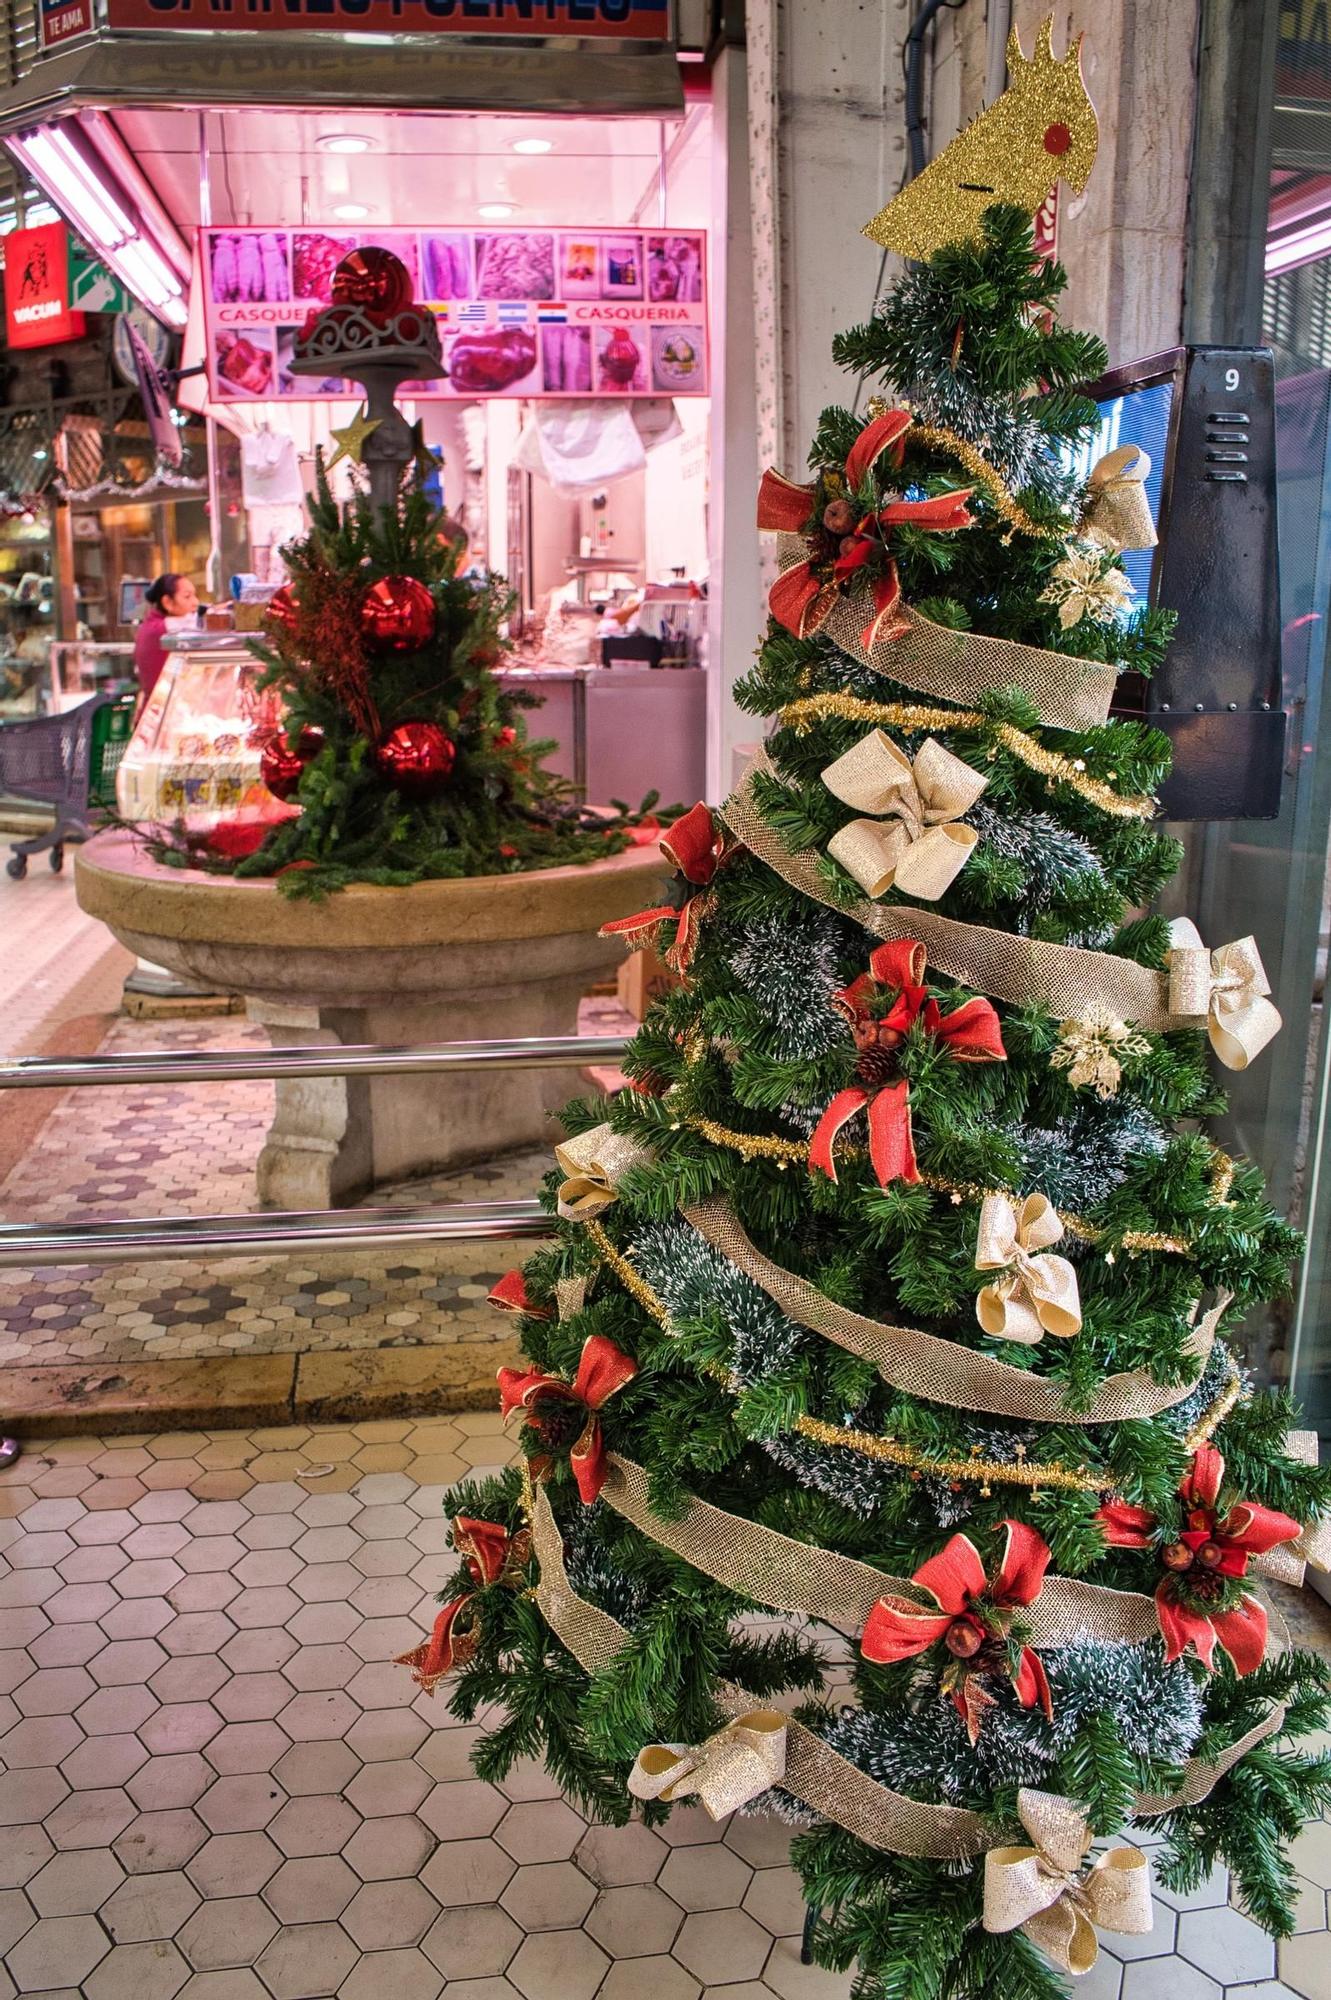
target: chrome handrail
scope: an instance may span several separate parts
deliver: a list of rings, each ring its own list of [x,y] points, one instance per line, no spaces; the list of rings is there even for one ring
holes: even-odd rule
[[[471,1072],[491,1068],[522,1069],[614,1063],[630,1048],[629,1037],[574,1036],[521,1038],[408,1046],[344,1045],[224,1051],[153,1051],[72,1058],[22,1057],[0,1062],[0,1088],[70,1088],[87,1086],[218,1083],[245,1080],[277,1080],[348,1075],[373,1076]]]
[[[0,1269],[30,1269],[236,1255],[287,1254],[332,1247],[347,1252],[446,1242],[497,1241],[549,1236],[552,1220],[534,1199],[504,1202],[257,1213],[207,1217],[132,1218],[63,1227],[24,1224],[0,1226]]]

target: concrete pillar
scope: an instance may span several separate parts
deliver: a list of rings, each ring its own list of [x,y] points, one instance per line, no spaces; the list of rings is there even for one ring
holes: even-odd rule
[[[882,256],[860,231],[900,183],[904,160],[901,49],[912,11],[907,0],[811,7],[806,0],[747,0],[744,48],[726,48],[713,70],[716,161],[713,212],[718,251],[713,296],[714,379],[718,388],[711,503],[712,574],[718,581],[710,631],[713,672],[708,796],[722,798],[733,782],[735,747],[761,736],[760,722],[737,711],[729,690],[748,667],[763,630],[772,551],[759,543],[754,523],[758,477],[768,463],[800,476],[819,413],[831,401],[853,402],[856,385],[831,363],[832,334],[870,314]]]

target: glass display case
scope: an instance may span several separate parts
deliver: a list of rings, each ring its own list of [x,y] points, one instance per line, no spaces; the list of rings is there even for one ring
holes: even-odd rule
[[[133,821],[182,822],[192,831],[206,832],[222,820],[273,821],[288,815],[260,779],[261,748],[281,724],[281,706],[276,694],[261,694],[255,685],[262,668],[241,639],[205,634],[179,638],[141,713],[117,774],[117,803],[122,816]]]

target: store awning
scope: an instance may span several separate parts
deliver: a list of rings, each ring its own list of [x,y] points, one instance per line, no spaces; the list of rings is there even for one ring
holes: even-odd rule
[[[611,43],[562,37],[534,40],[463,35],[175,31],[102,32],[80,45],[44,58],[0,100],[0,138],[82,107],[167,106],[212,110],[305,108],[519,112],[608,116],[679,115],[684,103],[676,50],[668,42]]]

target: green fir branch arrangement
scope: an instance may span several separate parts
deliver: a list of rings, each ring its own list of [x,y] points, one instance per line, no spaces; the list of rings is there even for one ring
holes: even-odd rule
[[[855,1973],[856,2000],[1054,2000],[1066,1963],[1020,1926],[995,1928],[985,1850],[1020,1838],[1033,1793],[1075,1802],[1090,1836],[1117,1848],[1130,1828],[1162,1834],[1160,1879],[1185,1891],[1222,1861],[1253,1917],[1278,1936],[1294,1921],[1287,1841],[1331,1799],[1331,1762],[1297,1746],[1327,1722],[1331,1676],[1262,1609],[1266,1554],[1312,1536],[1331,1508],[1331,1475],[1286,1449],[1296,1415],[1285,1395],[1256,1388],[1224,1336],[1246,1310],[1283,1292],[1299,1239],[1270,1209],[1258,1171],[1219,1153],[1201,1129],[1225,1104],[1199,1020],[1161,1001],[1154,1022],[1058,1006],[1052,986],[994,1000],[934,962],[958,935],[1134,975],[1140,991],[1172,992],[1170,927],[1142,910],[1178,865],[1177,847],[1139,806],[1169,767],[1161,737],[1120,719],[1050,727],[1031,688],[923,694],[891,637],[847,645],[802,614],[871,604],[837,579],[821,522],[871,518],[969,486],[964,526],[890,532],[902,602],[937,627],[1122,670],[1150,671],[1168,645],[1168,615],[1123,607],[1118,551],[1085,536],[1085,493],[1062,453],[1089,438],[1095,412],[1076,388],[1105,365],[1101,343],[1057,324],[1061,267],[1034,263],[1028,216],[996,207],[975,242],[948,246],[909,274],[878,318],[840,339],[836,357],[880,392],[879,415],[823,414],[807,503],[787,481],[783,502],[812,550],[804,608],[772,623],[738,699],[775,723],[763,768],[720,817],[672,831],[682,874],[655,931],[684,977],[654,1005],[625,1060],[629,1089],[566,1107],[564,1148],[543,1192],[555,1235],[506,1286],[528,1365],[500,1375],[529,1466],[452,1493],[449,1512],[486,1521],[522,1551],[516,1567],[480,1583],[465,1563],[443,1594],[475,1591],[467,1657],[431,1656],[459,1717],[506,1712],[475,1752],[483,1778],[536,1754],[590,1814],[615,1823],[679,1808],[639,1792],[647,1746],[706,1745],[736,1711],[725,1686],[787,1711],[803,1742],[871,1783],[874,1799],[958,1812],[981,1833],[964,1853],[865,1836],[836,1785],[812,1805],[800,1780],[757,1784],[742,1806],[788,1820],[822,1965]],[[931,742],[987,782],[960,818],[967,857],[934,895],[866,884],[827,852],[854,811],[824,776],[877,729],[912,763]],[[701,1501],[755,1541],[778,1536],[801,1589],[801,1549],[898,1578],[866,1622],[795,1616],[755,1633],[748,1616],[785,1601],[678,1552]],[[1042,1320],[1038,1245],[999,1272],[976,1261],[995,1195],[1019,1221],[1039,1195],[1074,1287],[1076,1325]],[[552,1520],[574,1604],[622,1633],[617,1657],[594,1659],[524,1537]],[[1130,1637],[1086,1618],[1047,1638],[1029,1623],[1075,1584],[1137,1607]],[[1082,615],[1065,619],[1051,581],[1071,550],[1091,563]],[[915,419],[876,459],[855,456],[899,398]],[[649,1513],[629,1520],[619,1465],[643,1469]],[[997,482],[971,477],[939,429],[979,450]],[[1015,1536],[1040,1571],[999,1592]],[[968,1561],[985,1572],[960,1611],[944,1600]],[[926,948],[919,977],[904,968],[914,924]],[[868,566],[887,605],[893,583],[876,548]],[[908,1636],[943,1605],[932,1641]],[[593,1360],[618,1371],[594,1390]]]

